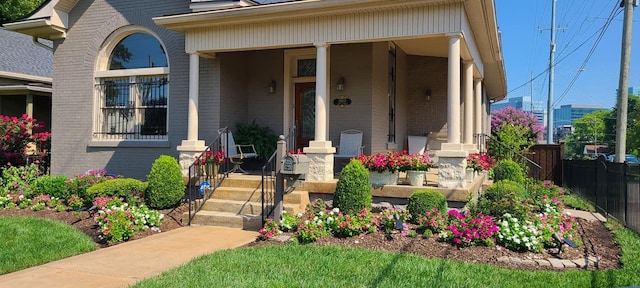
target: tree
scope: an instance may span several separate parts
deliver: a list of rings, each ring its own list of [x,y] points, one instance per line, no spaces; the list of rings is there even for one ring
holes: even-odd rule
[[[638,155],[640,152],[640,96],[633,95],[629,95],[628,100],[627,126],[626,153],[632,153]],[[610,143],[610,147],[615,147],[616,127],[618,126],[616,122],[617,109],[615,107],[609,117],[605,119],[605,130],[606,132],[604,136],[605,142]],[[610,152],[615,153],[612,149]]]
[[[537,117],[531,113],[525,112],[523,110],[512,107],[506,107],[492,113],[491,124],[491,133],[495,138],[489,147],[490,154],[499,159],[513,159],[518,154],[523,154],[541,138],[544,128],[538,121]]]
[[[24,17],[28,15],[43,4],[47,0],[5,0],[0,3],[0,25],[11,22]]]
[[[576,119],[573,123],[574,132],[566,137],[565,142],[565,158],[572,159],[581,159],[585,157],[583,153],[585,145],[606,145],[611,149],[616,143],[611,140],[615,139],[615,132],[613,132],[613,138],[610,137],[611,133],[605,131],[612,131],[606,129],[606,123],[610,122],[610,119],[614,119],[615,124],[615,115],[612,111],[604,110],[600,110],[584,115],[582,118]]]

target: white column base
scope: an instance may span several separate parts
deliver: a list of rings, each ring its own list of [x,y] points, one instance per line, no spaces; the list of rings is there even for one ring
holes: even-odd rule
[[[462,150],[441,150],[436,153],[438,157],[438,186],[444,188],[464,188],[466,184],[466,158],[469,152]],[[442,145],[448,144],[447,142]]]
[[[333,173],[334,159],[333,155],[336,151],[335,147],[332,147],[332,141],[310,141],[309,146],[304,148],[303,151],[309,159],[309,172],[304,176],[306,181],[320,182],[333,180],[334,176]]]
[[[467,151],[470,154],[474,153],[478,153],[477,145],[475,144],[463,144],[463,150]]]
[[[179,151],[179,157],[178,161],[181,167],[183,177],[188,177],[189,168],[194,162],[196,157],[200,155],[207,147],[203,140],[182,140],[181,145],[177,147],[177,151]]]

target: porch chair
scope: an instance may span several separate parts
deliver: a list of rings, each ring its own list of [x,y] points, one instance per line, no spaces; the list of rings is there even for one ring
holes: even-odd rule
[[[218,132],[220,134],[221,144],[220,146],[225,155],[234,166],[228,173],[233,173],[239,170],[243,173],[248,173],[239,166],[243,163],[243,159],[252,158],[257,158],[258,155],[253,144],[236,144],[233,135],[231,131],[224,132],[223,133],[224,129],[219,129]],[[227,134],[228,136],[228,142],[227,139]]]
[[[417,154],[415,153],[423,154],[425,151],[427,143],[427,137],[425,136],[410,136],[412,135],[408,136],[408,153],[411,154]]]
[[[337,152],[334,156],[334,158],[352,158],[361,155],[363,152],[362,140],[363,136],[363,132],[359,130],[352,129],[348,129],[341,132],[340,139],[340,144],[337,148]]]

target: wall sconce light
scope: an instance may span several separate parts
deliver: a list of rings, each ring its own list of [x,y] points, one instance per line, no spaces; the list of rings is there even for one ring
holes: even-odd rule
[[[352,101],[348,98],[345,97],[347,96],[339,96],[338,98],[334,99],[333,104],[337,106],[340,106],[340,108],[344,108],[346,105],[350,105]]]
[[[425,93],[425,100],[427,101],[431,101],[431,94],[432,96],[431,92],[432,93],[430,89],[427,89]]]
[[[339,91],[344,91],[345,85],[345,79],[341,75],[336,84],[336,90]]]
[[[271,94],[275,93],[276,89],[276,84],[275,80],[271,80],[268,87],[268,92]]]

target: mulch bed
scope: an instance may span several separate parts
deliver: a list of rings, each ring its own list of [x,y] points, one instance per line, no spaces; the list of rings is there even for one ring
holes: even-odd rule
[[[589,266],[588,270],[601,270],[616,269],[621,266],[620,259],[621,252],[610,231],[601,222],[578,219],[578,234],[576,238],[583,244],[577,248],[568,248],[558,255],[555,250],[542,253],[517,253],[500,246],[492,247],[479,246],[459,248],[448,243],[438,241],[436,235],[426,239],[420,236],[413,238],[396,234],[386,235],[382,233],[371,233],[349,238],[325,237],[310,245],[337,245],[403,253],[410,253],[428,257],[435,257],[453,260],[476,263],[485,263],[508,268],[528,270],[547,269],[554,269],[550,267],[501,262],[496,260],[502,256],[515,257],[522,259],[579,259],[588,256],[597,256],[599,260],[597,267]],[[28,216],[55,219],[66,223],[88,235],[94,240],[99,248],[103,248],[119,244],[109,244],[99,238],[100,232],[92,216],[87,212],[76,213],[72,212],[56,212],[52,210],[33,211],[29,209],[16,209],[0,209],[0,216]],[[188,210],[188,205],[184,204],[174,209],[160,210],[165,215],[160,228],[164,232],[182,227],[182,213]],[[251,247],[266,245],[281,245],[285,243],[272,240],[267,241],[257,241],[247,245]],[[129,242],[159,233],[149,230],[136,233]]]
[[[597,256],[599,260],[597,267],[588,265],[587,270],[606,270],[620,268],[620,248],[614,241],[612,233],[601,222],[578,219],[578,235],[575,239],[579,239],[583,244],[577,248],[568,248],[559,254],[555,249],[541,253],[526,252],[522,253],[514,252],[500,246],[491,247],[477,246],[459,248],[448,243],[438,241],[436,235],[426,239],[420,236],[413,238],[396,234],[386,235],[382,233],[363,234],[352,238],[323,237],[312,245],[336,245],[404,253],[410,253],[432,258],[434,257],[473,263],[485,263],[513,269],[530,270],[558,270],[551,267],[536,265],[519,264],[511,262],[501,262],[497,259],[503,256],[533,260],[537,259],[541,260],[550,258],[570,260],[584,258],[588,256]],[[249,246],[280,245],[284,243],[274,240],[252,242]],[[290,233],[286,233],[287,236],[296,237]]]

